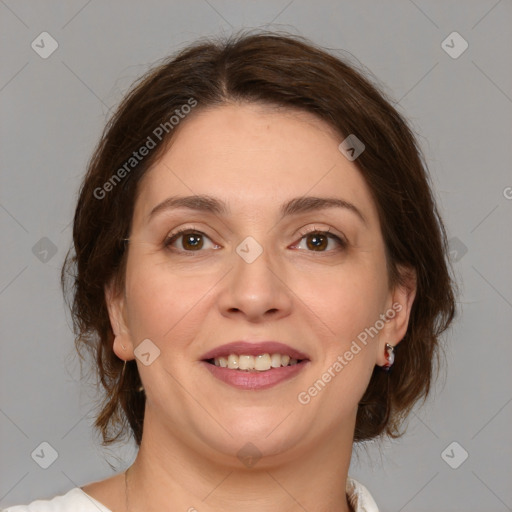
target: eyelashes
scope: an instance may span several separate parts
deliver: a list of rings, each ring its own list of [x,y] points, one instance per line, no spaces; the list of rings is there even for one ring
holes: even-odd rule
[[[180,229],[175,232],[170,234],[164,241],[164,247],[175,252],[200,252],[196,248],[202,249],[205,241],[201,239],[206,237],[209,241],[211,239],[199,230],[187,228],[183,228],[185,229]],[[196,250],[189,251],[183,250],[184,251],[177,250],[170,246],[179,238],[183,236],[185,240],[188,235],[189,240],[194,239],[192,245]],[[211,243],[218,248],[221,246]]]
[[[212,241],[205,233],[193,228],[183,228],[176,231],[167,236],[163,243],[163,247],[171,252],[189,255],[196,253],[204,252],[203,249],[218,249],[222,247]],[[299,232],[300,239],[290,247],[295,248],[300,246],[302,241],[306,239],[306,248],[301,248],[298,250],[304,250],[308,252],[325,253],[337,252],[346,248],[348,243],[345,239],[331,233],[329,229],[324,230],[315,227]],[[329,250],[321,250],[325,247],[328,247],[331,241],[336,244],[336,248]],[[180,239],[182,237],[181,250],[172,245]],[[210,247],[205,243],[205,239],[210,242]],[[190,244],[190,249],[186,249],[186,244]]]
[[[323,236],[323,239],[328,241],[333,239],[338,245],[338,250],[346,248],[348,244],[347,240],[331,233],[329,229],[325,230],[318,229],[315,227],[302,231],[300,231],[299,236],[301,237],[300,242],[303,239],[313,235],[315,235],[316,244]],[[309,252],[333,252],[331,251],[317,251],[318,247],[314,245],[315,249]],[[320,237],[316,236],[320,234]]]

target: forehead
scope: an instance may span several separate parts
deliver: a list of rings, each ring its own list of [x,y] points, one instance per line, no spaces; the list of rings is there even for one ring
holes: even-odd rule
[[[377,216],[370,191],[357,166],[345,158],[338,148],[343,139],[331,126],[308,112],[252,104],[228,105],[197,111],[179,125],[167,150],[146,174],[140,185],[134,216],[142,220],[154,206],[172,195],[195,195],[206,194],[221,198],[230,205],[230,211],[235,215],[254,214],[278,209],[287,199],[307,195],[337,197],[355,203],[370,218]]]

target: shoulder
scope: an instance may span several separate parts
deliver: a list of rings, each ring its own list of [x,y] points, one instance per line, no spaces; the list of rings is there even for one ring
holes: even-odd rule
[[[112,512],[99,502],[87,494],[78,487],[75,487],[63,495],[57,496],[51,499],[43,500],[41,499],[33,501],[27,505],[18,505],[4,508],[0,512],[99,512]]]
[[[349,476],[347,479],[346,488],[346,492],[350,504],[355,512],[379,512],[377,505],[367,488],[362,484]]]

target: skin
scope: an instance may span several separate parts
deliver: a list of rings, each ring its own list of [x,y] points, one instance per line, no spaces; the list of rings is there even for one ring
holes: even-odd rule
[[[350,462],[357,406],[369,382],[374,366],[386,364],[385,343],[396,346],[405,334],[415,293],[414,280],[405,288],[390,288],[387,277],[385,250],[375,203],[359,170],[337,148],[343,139],[321,120],[308,113],[252,104],[232,104],[194,113],[180,124],[168,149],[141,182],[132,223],[124,290],[105,289],[114,336],[114,352],[123,360],[135,359],[134,350],[147,337],[160,349],[160,355],[149,367],[136,360],[147,398],[142,445],[128,475],[130,511],[185,510],[209,511],[350,511],[344,488]],[[277,340],[307,353],[311,361],[298,376],[265,390],[238,390],[216,380],[199,360],[207,350],[235,340]],[[306,390],[351,346],[352,341],[397,302],[403,307],[355,357],[306,405],[299,403],[297,395]],[[209,194],[227,202],[232,212],[225,216],[182,209],[159,214],[148,224],[145,219],[153,207],[171,195]],[[351,202],[365,215],[366,225],[349,209],[332,208],[281,218],[278,209],[283,202],[303,195],[340,198]],[[125,510],[124,473],[83,487],[84,491],[116,512]],[[188,227],[204,234],[202,249],[194,251],[183,236],[174,242],[175,253],[162,245],[174,228]],[[345,249],[332,239],[318,251],[311,248],[311,235],[301,236],[301,228],[326,231],[349,240]],[[249,235],[263,247],[263,254],[249,265],[234,249]],[[251,469],[240,462],[236,453],[250,441],[262,455]]]

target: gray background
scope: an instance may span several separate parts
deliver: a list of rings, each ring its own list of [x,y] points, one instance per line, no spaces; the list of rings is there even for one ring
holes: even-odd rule
[[[1,176],[0,221],[2,236],[0,282],[1,326],[0,391],[0,506],[52,496],[113,474],[108,461],[120,471],[133,461],[134,444],[103,451],[91,429],[94,390],[81,382],[70,327],[59,286],[59,270],[72,235],[70,227],[76,194],[85,166],[109,114],[133,80],[156,61],[200,36],[231,32],[242,27],[276,28],[303,35],[326,47],[345,50],[370,69],[397,101],[397,108],[410,119],[424,149],[451,243],[455,269],[462,283],[462,314],[445,338],[449,363],[428,404],[411,415],[408,433],[399,441],[369,444],[356,451],[350,473],[368,487],[382,511],[512,511],[511,383],[512,273],[510,269],[512,190],[512,74],[512,4],[510,0],[454,1],[282,1],[238,2],[223,0],[120,2],[83,1],[51,2],[0,0],[1,48],[0,100],[1,104]],[[42,469],[30,455],[43,442],[48,442],[59,454],[49,469]],[[470,44],[458,58],[451,58],[441,43],[455,30]],[[60,46],[45,60],[30,45],[45,30]],[[460,42],[448,40],[453,52],[461,49]],[[470,455],[462,464],[464,450]]]

